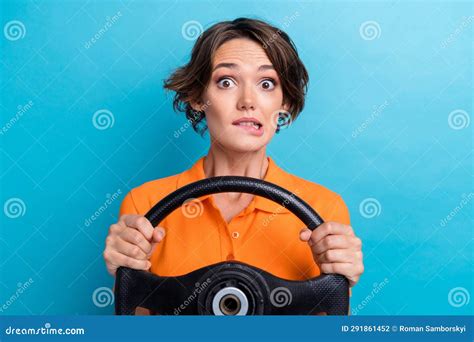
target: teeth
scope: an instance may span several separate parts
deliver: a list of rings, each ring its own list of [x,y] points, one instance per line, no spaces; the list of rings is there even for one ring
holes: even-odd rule
[[[248,126],[252,126],[258,129],[259,127],[259,125],[255,123],[251,122],[242,122],[237,125]]]

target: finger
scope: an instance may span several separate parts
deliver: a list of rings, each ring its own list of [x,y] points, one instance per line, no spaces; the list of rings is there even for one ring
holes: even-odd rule
[[[120,236],[121,239],[139,247],[145,254],[149,254],[151,251],[152,246],[150,242],[146,240],[146,239],[141,232],[137,231],[138,230],[128,228],[121,233]]]
[[[156,227],[153,233],[150,256],[153,254],[157,244],[161,242],[163,240],[166,233],[165,234],[165,229],[161,227]]]
[[[349,249],[331,249],[315,256],[317,264],[330,263],[354,263],[355,259],[356,259],[355,252]]]
[[[308,241],[311,236],[312,232],[312,231],[305,227],[300,232],[300,236],[299,234],[300,240],[304,241]]]
[[[158,243],[162,241],[166,234],[165,229],[162,227],[156,227],[153,232],[153,235],[152,240],[154,243]]]
[[[122,266],[140,270],[148,270],[151,266],[151,262],[147,260],[140,260],[129,257],[116,251],[110,251],[110,260],[114,260],[110,262],[110,263],[118,268],[118,267]]]
[[[147,253],[144,252],[140,247],[136,245],[121,239],[117,239],[114,244],[114,249],[121,254],[127,255],[129,257],[136,259],[142,260],[146,260],[147,258]]]
[[[319,242],[323,238],[328,235],[347,235],[354,236],[354,234],[351,226],[350,226],[335,222],[325,222],[317,228],[312,232],[311,237],[309,241],[310,245],[313,245]]]
[[[323,263],[318,266],[323,274],[339,274],[343,275],[347,277],[351,277],[353,274],[354,265],[350,263]]]
[[[150,241],[152,237],[153,233],[153,227],[149,220],[143,216],[137,215],[124,215],[122,218],[125,224],[129,227],[135,228],[135,229],[139,230],[148,241]]]
[[[358,241],[359,239],[355,237],[346,235],[327,235],[311,247],[314,254],[320,254],[328,250],[335,249],[351,249],[356,250],[359,245]]]

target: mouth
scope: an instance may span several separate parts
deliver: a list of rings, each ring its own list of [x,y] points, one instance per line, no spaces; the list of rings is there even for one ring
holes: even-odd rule
[[[264,133],[263,125],[260,123],[252,121],[241,121],[237,122],[234,122],[233,125],[252,135],[259,137],[263,135]]]

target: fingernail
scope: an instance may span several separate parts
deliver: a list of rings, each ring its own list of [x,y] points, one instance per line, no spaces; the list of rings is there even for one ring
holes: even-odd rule
[[[309,239],[311,235],[311,231],[309,230],[304,230],[304,231],[300,233],[300,239],[301,239],[305,241]]]
[[[147,264],[147,268],[148,270],[151,266],[151,262],[148,261]]]

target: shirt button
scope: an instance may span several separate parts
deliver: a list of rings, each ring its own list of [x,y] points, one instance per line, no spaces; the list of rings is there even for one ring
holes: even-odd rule
[[[240,236],[239,232],[235,231],[233,232],[232,233],[232,237],[235,239],[239,238],[239,234]]]
[[[226,260],[231,261],[229,260],[234,260],[234,256],[231,252],[229,255],[228,253]]]

